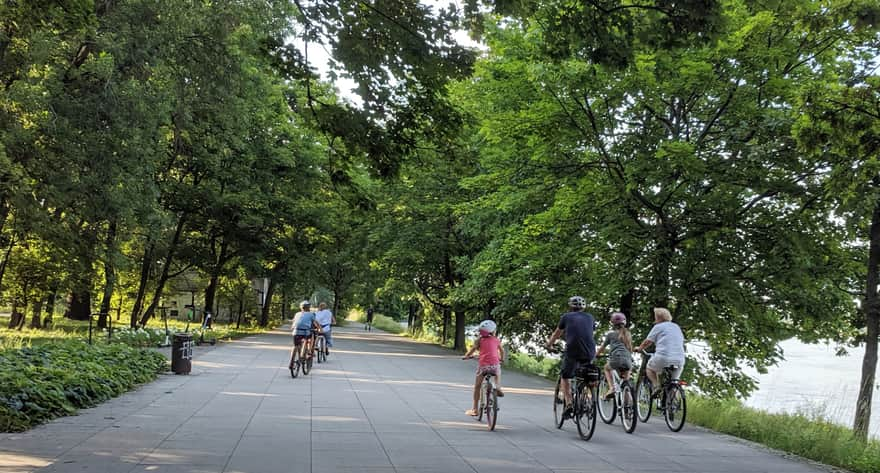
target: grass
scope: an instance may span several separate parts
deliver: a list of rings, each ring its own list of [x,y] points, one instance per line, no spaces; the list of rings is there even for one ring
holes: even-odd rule
[[[19,348],[43,345],[47,343],[68,340],[88,340],[88,322],[71,320],[60,317],[56,318],[50,329],[31,329],[26,326],[22,330],[8,329],[8,316],[0,316],[0,349],[9,348]],[[133,330],[118,321],[114,321],[111,342],[140,347],[153,347],[164,343],[165,335],[164,321],[152,318],[145,329]],[[226,324],[214,322],[212,331],[206,332],[206,338],[214,338],[221,340],[238,338],[262,332],[260,327],[243,327],[236,329],[234,324]],[[187,326],[186,321],[168,320],[168,329],[170,334],[187,330],[197,339],[202,332],[198,323]],[[107,332],[98,330],[93,325],[93,342],[99,344],[108,342]]]
[[[405,330],[398,322],[391,318],[381,314],[374,313],[373,322],[373,327],[386,332],[397,334],[402,334]],[[347,321],[361,324],[365,324],[366,320],[366,314],[362,310],[356,309],[351,310],[346,318]]]
[[[769,447],[798,455],[822,463],[847,469],[859,473],[880,472],[880,441],[874,440],[865,443],[853,437],[851,430],[819,418],[810,417],[800,414],[775,414],[743,406],[738,400],[715,400],[689,394],[687,417],[689,422],[720,432],[753,441]]]

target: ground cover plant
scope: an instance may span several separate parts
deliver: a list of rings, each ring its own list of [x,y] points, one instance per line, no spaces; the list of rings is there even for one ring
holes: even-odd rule
[[[387,332],[397,334],[404,332],[404,328],[396,321],[392,318],[381,314],[376,313],[374,316],[372,326],[377,329]],[[346,320],[362,324],[366,323],[366,314],[360,310],[351,310]]]
[[[0,349],[0,432],[21,431],[55,417],[72,414],[78,409],[92,406],[125,392],[137,385],[150,381],[167,368],[167,360],[163,355],[154,351],[139,349],[122,344],[102,344],[90,345],[80,340],[59,340],[54,343],[25,347]]]

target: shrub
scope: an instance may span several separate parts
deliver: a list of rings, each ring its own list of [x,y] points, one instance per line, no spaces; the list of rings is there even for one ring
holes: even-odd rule
[[[80,408],[90,407],[155,378],[158,373],[166,369],[167,361],[163,355],[153,351],[136,349],[123,344],[89,345],[81,341],[71,340],[32,347],[0,350],[0,432],[21,431],[57,416],[68,415]]]

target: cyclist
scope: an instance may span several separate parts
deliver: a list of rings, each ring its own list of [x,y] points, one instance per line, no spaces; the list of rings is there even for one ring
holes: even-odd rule
[[[657,397],[662,389],[658,377],[665,367],[675,365],[677,368],[673,374],[673,379],[678,379],[682,372],[685,363],[684,336],[679,326],[672,321],[672,316],[667,308],[654,308],[654,325],[646,338],[634,351],[641,352],[653,343],[656,347],[654,354],[648,361],[646,368],[646,373],[654,388],[652,396]]]
[[[310,303],[307,299],[300,303],[301,310],[294,317],[292,324],[292,329],[294,337],[294,343],[295,351],[302,343],[306,343],[305,352],[310,359],[312,356],[312,332],[320,329],[314,313],[310,311]]]
[[[474,352],[479,351],[479,361],[476,373],[473,395],[473,408],[467,411],[465,415],[478,416],[478,406],[483,376],[488,373],[494,374],[496,381],[496,393],[499,398],[505,396],[500,387],[501,383],[500,366],[504,356],[504,351],[499,339],[494,335],[497,327],[494,321],[490,320],[483,320],[478,327],[479,337],[468,352],[461,359],[468,359],[473,357]]]
[[[632,337],[630,332],[626,326],[627,321],[625,315],[621,312],[615,312],[611,314],[610,320],[613,330],[606,333],[603,341],[597,352],[597,356],[601,355],[607,347],[609,351],[608,360],[604,367],[604,373],[609,390],[605,395],[605,399],[611,399],[614,395],[614,385],[611,369],[618,370],[622,379],[628,379],[632,365]]]
[[[561,367],[561,388],[564,394],[565,408],[566,414],[570,414],[572,402],[571,383],[578,365],[591,363],[595,357],[595,343],[593,334],[595,321],[592,315],[583,311],[586,307],[586,300],[580,296],[572,296],[568,301],[570,311],[562,315],[556,329],[546,343],[547,348],[551,349],[556,340],[564,336],[566,344]]]
[[[327,309],[327,305],[325,302],[321,302],[318,307],[319,309],[315,315],[326,341],[326,348],[325,353],[329,354],[329,348],[333,346],[331,335],[332,324],[335,324],[336,322],[331,310]]]

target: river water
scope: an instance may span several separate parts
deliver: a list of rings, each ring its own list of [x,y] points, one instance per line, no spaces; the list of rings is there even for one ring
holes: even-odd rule
[[[746,372],[758,380],[760,389],[744,402],[749,406],[773,412],[804,413],[811,416],[820,416],[838,424],[852,426],[861,373],[861,367],[864,347],[849,348],[847,356],[835,356],[836,348],[834,344],[806,344],[792,339],[781,343],[785,359],[776,366],[770,368],[766,374],[758,374],[754,370]],[[880,439],[880,387],[875,383],[870,434]]]

